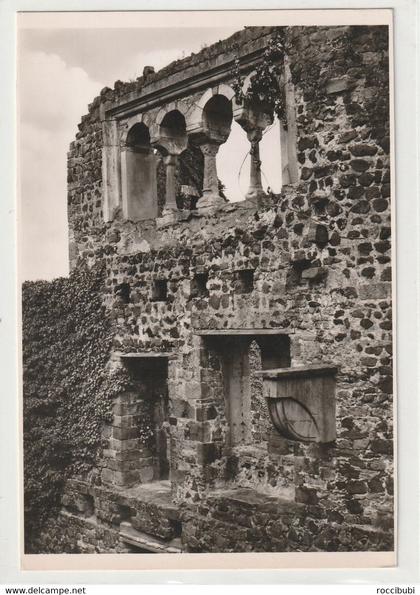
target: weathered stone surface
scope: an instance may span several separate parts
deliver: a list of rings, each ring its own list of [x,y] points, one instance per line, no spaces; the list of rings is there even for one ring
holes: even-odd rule
[[[294,89],[298,183],[257,203],[224,203],[216,209],[197,213],[193,204],[155,220],[125,221],[118,207],[104,220],[105,185],[102,176],[102,150],[106,141],[99,112],[162,91],[233,59],[239,43],[240,57],[265,48],[273,28],[251,28],[155,73],[148,70],[140,80],[105,89],[82,122],[69,153],[69,216],[72,242],[71,267],[97,264],[105,267],[104,307],[114,326],[114,351],[125,354],[169,354],[167,369],[156,371],[149,358],[143,372],[155,380],[165,377],[168,400],[167,418],[159,426],[161,444],[167,444],[171,486],[162,498],[139,482],[158,484],[156,456],[136,435],[148,413],[137,404],[151,399],[153,382],[140,398],[116,398],[112,430],[104,433],[104,458],[99,463],[106,486],[68,486],[63,503],[66,509],[53,526],[46,527],[44,546],[50,536],[65,535],[65,551],[126,551],[119,539],[118,524],[127,521],[136,529],[168,541],[181,534],[184,552],[270,551],[376,551],[392,549],[392,400],[390,248],[389,173],[387,106],[387,40],[385,28],[333,27],[287,27],[283,29]],[[314,364],[321,360],[337,363],[337,440],[320,447],[274,435],[255,369],[281,367]],[[179,162],[179,184],[203,191],[203,157],[192,151]],[[240,374],[230,374],[232,355],[252,341],[258,345],[252,357],[236,359],[237,369],[251,368],[246,383],[241,384]],[[232,392],[242,396],[234,402],[246,427],[243,432],[226,403]],[[182,101],[188,112],[200,101],[203,93],[187,89]],[[157,209],[162,216],[166,182],[158,169]],[[174,109],[162,100],[162,104],[145,111],[145,118],[154,123],[161,109]],[[126,283],[130,287],[125,300],[117,299],[114,288]],[[249,383],[251,397],[248,410],[242,405]],[[164,282],[165,291],[156,296],[156,281]],[[388,507],[378,522],[376,510],[383,505]],[[88,523],[91,509],[98,520]],[[129,123],[122,118],[120,134]],[[55,538],[51,549],[61,551]],[[371,53],[361,61],[356,56]],[[322,51],[313,52],[314,42]]]
[[[332,94],[341,93],[350,89],[354,84],[350,77],[344,76],[343,77],[335,78],[328,81],[326,86],[326,90],[327,94]]]

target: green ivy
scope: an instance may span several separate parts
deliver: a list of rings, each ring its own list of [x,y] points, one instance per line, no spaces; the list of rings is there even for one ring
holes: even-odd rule
[[[89,477],[95,481],[93,468],[101,451],[101,432],[104,423],[110,420],[113,398],[127,387],[128,381],[122,372],[111,374],[106,370],[112,339],[112,330],[101,300],[103,288],[103,271],[98,268],[93,270],[79,269],[71,273],[69,278],[60,278],[51,282],[41,281],[23,283],[23,404],[24,426],[24,494],[26,549],[30,551],[32,542],[47,519],[57,511],[65,479],[71,476]]]
[[[270,39],[264,52],[262,61],[257,66],[246,91],[243,90],[244,80],[240,70],[240,61],[238,57],[235,61],[233,71],[233,81],[232,85],[237,103],[242,104],[256,105],[261,104],[270,112],[275,114],[284,124],[286,120],[285,102],[283,85],[280,84],[280,78],[282,74],[282,66],[284,55],[284,46],[280,27]]]

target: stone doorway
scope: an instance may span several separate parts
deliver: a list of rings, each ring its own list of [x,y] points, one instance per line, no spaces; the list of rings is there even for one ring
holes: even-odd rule
[[[130,354],[130,356],[123,356],[124,361],[135,384],[138,394],[138,407],[137,426],[139,431],[140,449],[143,468],[142,477],[151,481],[167,480],[170,476],[170,449],[168,389],[168,358],[166,354]]]
[[[290,340],[289,336],[270,329],[233,329],[231,330],[209,331],[202,334],[205,346],[212,357],[208,359],[217,362],[216,367],[221,370],[222,384],[221,391],[224,396],[225,413],[228,430],[226,434],[226,446],[233,447],[261,443],[267,441],[269,432],[271,428],[267,406],[262,395],[262,379],[255,373],[265,369],[290,367]]]

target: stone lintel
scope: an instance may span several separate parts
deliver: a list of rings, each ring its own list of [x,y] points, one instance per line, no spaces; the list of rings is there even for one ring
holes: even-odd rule
[[[115,355],[123,359],[148,359],[165,358],[169,359],[170,358],[174,358],[175,354],[171,352],[131,352],[129,353],[116,353]]]
[[[286,330],[279,328],[274,329],[272,328],[268,329],[258,328],[252,329],[195,329],[192,331],[195,335],[202,336],[248,336],[282,335],[287,336],[294,333],[294,330]]]
[[[298,377],[306,377],[321,376],[334,375],[338,372],[339,368],[338,366],[331,364],[324,364],[320,365],[315,365],[291,367],[287,368],[270,369],[256,372],[257,376],[261,376],[265,379],[270,379],[274,380],[278,379]]]

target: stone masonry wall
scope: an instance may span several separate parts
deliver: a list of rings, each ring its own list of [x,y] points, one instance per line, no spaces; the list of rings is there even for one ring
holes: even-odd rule
[[[260,210],[246,203],[226,203],[216,214],[205,216],[192,210],[177,223],[160,229],[153,220],[139,222],[123,221],[119,214],[107,225],[102,221],[101,142],[101,104],[126,94],[130,97],[149,84],[162,85],[173,77],[229,54],[238,45],[260,43],[271,30],[253,28],[182,63],[175,63],[148,79],[102,91],[83,119],[69,153],[69,211],[72,265],[103,260],[107,271],[107,291],[103,299],[116,328],[114,352],[171,352],[168,381],[170,420],[172,496],[182,512],[185,551],[301,550],[376,550],[393,548],[393,483],[391,250],[387,28],[381,27],[289,27],[285,29],[286,50],[296,97],[297,143],[300,183],[284,188],[280,195],[270,195]],[[273,438],[234,448],[227,445],[228,432],[220,356],[199,330],[276,329],[289,336],[292,366],[331,362],[340,367],[337,379],[337,441],[322,446]],[[293,524],[286,528],[285,517],[273,525],[275,505],[269,500],[260,506],[249,497],[249,520],[238,518],[236,497],[228,491],[236,488],[263,492],[266,498],[279,498],[293,508]],[[167,297],[161,301],[154,299],[153,284],[158,280],[167,282]],[[253,271],[252,289],[245,291],[240,281],[242,270]],[[115,289],[124,283],[129,285],[129,300],[121,300]],[[207,274],[204,290],[197,291],[196,275]]]

